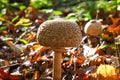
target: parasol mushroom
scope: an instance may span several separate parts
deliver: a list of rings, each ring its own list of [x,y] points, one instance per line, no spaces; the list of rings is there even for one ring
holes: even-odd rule
[[[85,25],[84,32],[87,34],[93,36],[98,36],[102,31],[102,26],[100,22],[96,20],[91,20]]]
[[[100,45],[100,39],[98,35],[100,35],[100,34],[102,31],[102,26],[100,22],[101,21],[95,20],[90,20],[85,26],[84,31],[87,35],[84,40],[87,41],[88,46],[92,48],[96,48],[94,47],[98,46],[99,43]]]
[[[54,50],[55,53],[54,54],[53,72],[53,80],[61,80],[61,67],[62,57],[62,53],[66,50],[63,48],[68,47],[75,47],[79,45],[81,40],[82,36],[79,26],[75,22],[67,20],[49,20],[44,22],[40,25],[40,26],[37,33],[37,39],[40,45],[44,46],[49,47]]]

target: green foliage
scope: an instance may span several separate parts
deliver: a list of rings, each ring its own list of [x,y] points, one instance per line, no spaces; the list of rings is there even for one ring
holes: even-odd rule
[[[117,4],[120,4],[120,0],[117,0]]]
[[[11,8],[21,10],[21,11],[25,9],[27,7],[23,4],[19,3],[14,3],[10,4],[9,8],[10,6],[10,10]]]
[[[20,39],[19,41],[25,44],[28,44],[28,41],[24,39]]]
[[[0,27],[1,32],[2,30],[6,30],[8,28],[4,25]]]
[[[92,19],[93,14],[95,14],[95,13],[100,11],[100,9],[103,9],[105,13],[106,12],[112,12],[116,11],[117,5],[120,4],[120,1],[118,0],[113,0],[109,1],[103,0],[94,1],[86,0],[71,0],[73,1],[69,0],[30,0],[30,5],[28,2],[29,6],[31,6],[37,9],[40,9],[41,12],[48,13],[52,15],[48,18],[51,19],[52,19],[56,17],[57,16],[61,17],[61,16],[65,18],[65,19],[78,20],[88,20]],[[1,11],[0,16],[4,16],[5,15],[7,10],[12,11],[19,10],[17,11],[22,11],[26,9],[27,7],[27,6],[23,4],[25,3],[13,3],[9,4],[9,0],[0,0],[0,9]],[[64,15],[64,11],[65,12],[71,12],[66,15]],[[24,27],[26,25],[26,26],[31,24],[25,24],[24,23]],[[11,22],[14,22],[14,18],[13,21]]]
[[[8,0],[1,0],[2,3],[7,4],[8,2]]]
[[[30,19],[23,18],[19,18],[21,19],[14,25],[17,26],[21,25],[24,26],[28,26],[32,24],[30,21]]]
[[[51,16],[47,19],[53,19],[57,17],[55,16],[59,17],[64,14],[63,13],[63,12],[59,10],[49,9],[43,9],[41,10],[40,11],[40,12],[47,13],[47,14],[51,14]]]
[[[34,7],[35,8],[47,7],[46,8],[53,5],[52,4],[49,0],[48,0],[31,0],[30,5]]]
[[[108,45],[103,45],[98,48],[100,49],[104,49],[109,47],[113,49],[115,49],[115,45],[113,44],[106,44]]]
[[[50,13],[54,15],[62,15],[63,14],[62,11],[60,11],[52,9],[43,9],[39,11],[42,11],[40,12],[46,13]]]
[[[13,18],[12,21],[12,22],[16,21],[19,17],[20,16],[17,16]]]

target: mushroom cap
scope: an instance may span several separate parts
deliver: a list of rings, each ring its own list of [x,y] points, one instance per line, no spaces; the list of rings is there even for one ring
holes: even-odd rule
[[[72,21],[66,20],[49,20],[44,22],[40,25],[40,26],[37,33],[37,39],[40,44],[40,45],[48,47],[74,47],[79,45],[82,38],[82,35],[78,24]]]
[[[101,23],[96,20],[90,20],[85,26],[84,31],[86,34],[94,36],[98,36],[102,31],[102,28]]]

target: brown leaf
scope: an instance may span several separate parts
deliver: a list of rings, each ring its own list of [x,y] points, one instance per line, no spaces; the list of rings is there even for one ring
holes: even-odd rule
[[[113,16],[111,14],[110,17],[113,23],[112,25],[108,26],[108,29],[107,30],[111,32],[115,31],[114,30],[114,28],[116,32],[117,31],[118,33],[120,31],[119,27],[118,29],[117,27],[117,24],[120,20],[119,16],[118,18],[113,18]],[[116,28],[117,28],[116,30],[115,28]]]
[[[120,25],[115,28],[113,29],[115,30],[113,30],[117,37],[117,35],[120,35]]]
[[[38,79],[40,75],[39,76],[39,71],[35,71],[33,76],[32,79],[33,80],[37,80]]]
[[[10,73],[5,73],[1,68],[0,71],[0,78],[4,80],[18,80],[20,79],[15,76],[8,74]]]
[[[35,54],[30,57],[32,57],[31,62],[33,62],[37,61],[38,56],[39,58],[39,54],[40,54],[47,49],[45,48],[47,47],[41,46],[40,47],[39,51]]]

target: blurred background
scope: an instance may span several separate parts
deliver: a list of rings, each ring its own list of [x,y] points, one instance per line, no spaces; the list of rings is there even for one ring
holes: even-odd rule
[[[87,20],[91,19],[96,18],[97,15],[99,17],[97,18],[107,19],[105,18],[109,15],[108,14],[112,13],[116,14],[120,9],[120,1],[118,0],[0,0],[0,9],[1,11],[0,16],[1,16],[5,15],[5,11],[13,11],[17,10],[18,11],[22,11],[28,8],[29,7],[33,7],[31,8],[37,9],[41,12],[45,13],[49,14],[48,13],[52,15],[47,19],[52,19],[58,17],[64,17],[65,19],[80,20]]]

